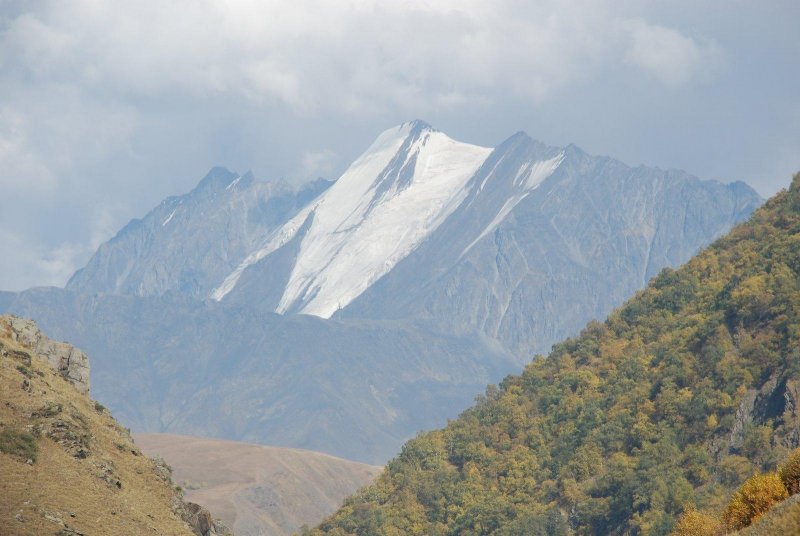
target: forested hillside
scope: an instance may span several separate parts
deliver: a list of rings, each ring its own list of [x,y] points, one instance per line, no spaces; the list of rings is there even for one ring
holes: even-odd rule
[[[535,358],[520,376],[510,376],[444,429],[426,433],[407,443],[374,485],[364,489],[310,535],[378,535],[669,534],[681,513],[689,507],[715,512],[724,509],[734,489],[756,472],[773,469],[800,440],[800,178],[797,174],[789,190],[779,193],[744,223],[677,270],[664,270],[642,291],[603,322],[590,322],[579,336],[556,345],[549,356]]]

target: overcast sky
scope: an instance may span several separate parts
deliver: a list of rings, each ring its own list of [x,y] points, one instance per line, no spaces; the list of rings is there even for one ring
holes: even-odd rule
[[[259,178],[295,181],[336,176],[385,128],[418,117],[459,140],[494,146],[520,129],[551,145],[577,144],[590,153],[614,156],[628,163],[681,168],[702,178],[746,181],[766,197],[787,185],[800,163],[800,1],[784,1],[512,1],[431,0],[427,1],[149,1],[0,1],[0,289],[16,290],[39,285],[60,285],[129,219],[143,215],[164,197],[189,191],[214,164],[242,172],[251,169]]]

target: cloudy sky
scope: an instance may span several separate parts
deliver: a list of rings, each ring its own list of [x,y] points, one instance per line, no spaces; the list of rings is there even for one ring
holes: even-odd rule
[[[131,218],[143,215],[164,197],[189,191],[213,164],[241,172],[250,169],[260,178],[298,182],[318,176],[336,177],[383,129],[419,117],[457,139],[492,147],[520,129],[553,146],[575,143],[591,153],[614,156],[628,163],[680,168],[706,179],[747,181],[766,197],[788,184],[792,172],[800,169],[800,1],[615,1],[415,0],[393,1],[219,0],[110,2],[101,0],[0,1],[0,278],[0,289],[17,290],[36,285],[62,285],[102,241],[106,240]]]

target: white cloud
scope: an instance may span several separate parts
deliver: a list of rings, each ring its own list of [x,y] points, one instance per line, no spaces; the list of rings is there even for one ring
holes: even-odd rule
[[[668,83],[682,83],[717,50],[711,42],[700,43],[674,29],[637,20],[627,23],[605,2],[564,3],[548,0],[532,3],[515,1],[438,1],[384,2],[375,0],[345,3],[318,0],[226,1],[216,0],[167,2],[143,0],[120,9],[119,3],[99,0],[47,1],[42,9],[9,20],[3,35],[0,68],[45,83],[75,84],[86,90],[122,96],[153,97],[167,93],[197,98],[214,95],[229,95],[257,102],[278,102],[304,114],[333,110],[368,115],[391,109],[409,110],[420,116],[432,110],[456,108],[499,98],[498,91],[539,102],[566,85],[626,60]],[[630,44],[619,37],[630,33]]]
[[[17,196],[25,194],[30,195],[47,194],[52,192],[55,187],[57,180],[54,174],[30,145],[29,134],[29,126],[26,122],[26,117],[12,109],[6,107],[0,109],[0,171],[0,187],[6,195],[12,193]]]
[[[87,251],[86,247],[73,243],[65,242],[52,249],[48,249],[37,243],[32,243],[25,235],[6,229],[0,228],[0,251],[4,251],[0,258],[0,273],[2,277],[0,284],[0,290],[21,289],[37,286],[63,286],[74,272],[77,265],[81,262],[85,262]]]
[[[683,34],[675,29],[649,24],[641,20],[626,23],[631,36],[630,46],[625,57],[626,61],[638,67],[664,83],[677,86],[700,80],[707,80],[718,68],[722,61],[722,50],[714,41],[706,40],[699,41]]]
[[[122,94],[152,96],[167,92],[189,95],[233,94],[256,100],[275,99],[299,111],[329,110],[343,106],[348,112],[370,112],[396,106],[421,112],[436,106],[457,106],[483,99],[499,85],[521,95],[539,99],[573,79],[605,53],[604,31],[613,18],[601,2],[565,8],[561,3],[546,1],[532,9],[516,2],[389,2],[365,1],[346,4],[321,1],[221,2],[160,2],[143,0],[120,10],[118,2],[88,1],[51,1],[36,13],[27,13],[11,21],[3,35],[2,66],[43,81],[59,81]]]
[[[714,24],[682,26],[680,14],[660,19],[641,1],[479,0],[357,0],[346,2],[315,0],[194,0],[118,2],[107,0],[48,0],[6,3],[0,2],[0,187],[13,194],[0,199],[2,226],[19,234],[18,246],[31,248],[24,263],[3,266],[0,275],[16,269],[22,279],[37,273],[52,282],[78,254],[110,235],[129,218],[140,215],[166,195],[184,192],[212,164],[252,170],[265,178],[330,176],[362,147],[365,131],[378,132],[390,122],[419,118],[461,126],[495,117],[498,124],[469,126],[480,133],[468,141],[490,142],[480,132],[506,133],[539,127],[535,122],[548,114],[558,122],[565,95],[612,110],[605,118],[628,110],[624,87],[609,98],[594,87],[627,83],[629,72],[647,73],[645,90],[685,88],[716,73],[725,56],[722,45],[704,35]],[[559,132],[570,141],[579,141],[582,129],[594,132],[598,126],[582,127],[575,117]],[[100,219],[98,206],[117,207]],[[47,222],[60,233],[50,237]]]
[[[335,152],[326,149],[324,150],[307,152],[303,155],[297,175],[303,180],[315,179],[319,177],[330,179],[336,178],[332,176],[337,156]]]

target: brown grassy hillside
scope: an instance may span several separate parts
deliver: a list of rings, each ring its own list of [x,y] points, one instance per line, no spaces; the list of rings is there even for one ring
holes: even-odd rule
[[[74,386],[30,349],[12,340],[12,332],[7,318],[0,317],[0,532],[3,536],[42,535],[192,535],[192,531],[172,510],[182,502],[170,483],[168,471],[143,455],[124,428],[119,425],[104,408],[76,390]]]
[[[175,481],[185,489],[187,499],[204,505],[217,515],[240,536],[267,534],[276,536],[292,534],[303,524],[312,526],[337,509],[345,497],[372,481],[382,468],[305,450],[263,446],[230,441],[166,434],[138,434],[135,441],[147,455],[163,457],[173,468]]]

